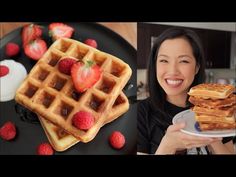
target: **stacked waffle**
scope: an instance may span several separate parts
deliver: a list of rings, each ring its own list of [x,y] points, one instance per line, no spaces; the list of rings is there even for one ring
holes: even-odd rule
[[[74,40],[62,38],[54,42],[44,55],[34,66],[27,77],[17,91],[15,99],[16,101],[37,114],[48,138],[53,147],[58,151],[63,151],[79,141],[88,142],[94,138],[102,126],[114,120],[124,113],[129,109],[128,99],[122,91],[123,88],[131,77],[132,71],[128,64],[116,57],[98,50],[96,49]],[[103,70],[100,79],[89,89],[82,93],[78,93],[75,88],[72,81],[71,76],[61,73],[58,69],[58,61],[64,57],[72,57],[80,61],[92,60]],[[73,126],[72,119],[74,114],[80,111],[90,112],[95,119],[94,125],[88,130],[81,130]]]
[[[236,95],[233,94],[234,90],[235,90],[234,86],[230,85],[216,84],[201,84],[191,88],[188,94],[190,95],[189,101],[194,105],[193,109],[192,109],[195,114],[195,118],[196,120],[199,124],[201,130],[210,130],[231,129],[235,129],[236,127],[235,115],[236,111],[235,112],[236,106]]]
[[[74,145],[78,143],[80,140],[76,138],[72,135],[68,133],[63,129],[58,126],[57,126],[46,119],[40,116],[39,115],[39,119],[41,124],[50,143],[56,151],[64,151]],[[113,106],[112,105],[112,110],[109,112],[107,120],[104,123],[104,125],[111,122],[119,117],[126,112],[129,108],[129,103],[127,98],[123,92],[117,97],[117,98]]]

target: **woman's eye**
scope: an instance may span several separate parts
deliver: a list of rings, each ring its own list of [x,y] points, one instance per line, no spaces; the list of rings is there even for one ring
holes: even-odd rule
[[[182,60],[179,62],[184,63],[189,63],[189,61],[187,60]]]
[[[168,61],[164,59],[160,59],[159,62],[164,63],[168,63]]]

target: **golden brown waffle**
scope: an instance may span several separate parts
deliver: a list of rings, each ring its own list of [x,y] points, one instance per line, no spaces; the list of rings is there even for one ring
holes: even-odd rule
[[[195,112],[195,117],[196,121],[200,122],[204,122],[219,123],[227,123],[231,124],[236,122],[235,117],[235,116],[228,117],[220,116],[214,116],[203,114],[196,114]]]
[[[215,116],[223,116],[230,117],[234,115],[235,114],[236,106],[236,105],[233,105],[233,106],[221,108],[210,109],[208,108],[196,106],[194,106],[192,110],[193,110],[193,112],[201,114],[203,114]]]
[[[75,144],[79,142],[79,140],[73,136],[67,133],[62,129],[57,126],[56,126],[47,120],[39,116],[39,119],[44,130],[49,141],[53,147],[56,151],[64,151],[69,148]],[[122,92],[118,97],[116,101],[114,106],[113,106],[111,111],[109,112],[108,117],[104,123],[105,124],[106,124],[116,119],[123,114],[129,109],[129,105],[128,100],[124,93]]]
[[[224,99],[204,99],[199,97],[191,96],[190,96],[189,100],[191,103],[200,107],[213,108],[215,108],[228,107],[236,104],[236,96],[235,94],[231,94],[230,96]]]
[[[225,123],[205,123],[199,122],[200,129],[203,131],[208,130],[218,130],[231,129],[235,129],[236,127],[236,123],[231,124]]]
[[[131,76],[132,71],[128,64],[116,57],[93,48],[77,41],[63,38],[55,41],[44,55],[35,65],[27,77],[17,91],[15,99],[19,103],[63,129],[70,134],[71,134],[83,142],[87,142],[92,140],[106,121],[108,115],[112,108],[116,99]],[[102,74],[100,80],[92,87],[82,94],[76,94],[71,77],[59,72],[57,64],[60,59],[66,56],[73,57],[79,60],[93,60],[102,68]],[[80,130],[72,125],[72,119],[74,114],[80,110],[91,112],[95,119],[95,125],[86,131]]]
[[[233,85],[228,84],[222,85],[224,84],[205,83],[204,84],[200,84],[196,86],[192,87],[188,93],[191,96],[195,96],[200,97],[206,99],[210,98],[215,99],[222,99],[226,98],[231,94],[234,92],[235,88]]]

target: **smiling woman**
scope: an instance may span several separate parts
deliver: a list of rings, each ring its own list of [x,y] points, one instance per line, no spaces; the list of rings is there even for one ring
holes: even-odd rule
[[[149,59],[148,72],[148,84],[150,97],[138,103],[138,152],[152,154],[189,154],[195,153],[199,154],[218,153],[233,153],[232,138],[225,139],[205,137],[199,137],[186,134],[180,131],[186,125],[183,123],[172,125],[172,118],[178,113],[190,108],[187,92],[192,87],[205,81],[205,69],[203,49],[201,42],[196,33],[191,30],[179,28],[170,28],[161,34],[154,43]]]
[[[172,102],[176,102],[177,106],[184,107],[186,103],[185,101],[187,96],[188,89],[194,80],[194,76],[198,73],[199,67],[196,63],[196,59],[193,55],[192,49],[187,40],[183,38],[177,38],[175,39],[169,39],[163,42],[159,50],[156,63],[156,71],[157,79],[161,86],[165,91],[167,95],[167,100],[172,103]],[[178,100],[178,103],[175,101]]]

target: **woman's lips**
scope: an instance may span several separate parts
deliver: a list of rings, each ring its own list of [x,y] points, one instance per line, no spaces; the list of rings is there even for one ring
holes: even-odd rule
[[[183,79],[165,79],[166,82],[168,86],[175,88],[180,86],[183,82]]]

